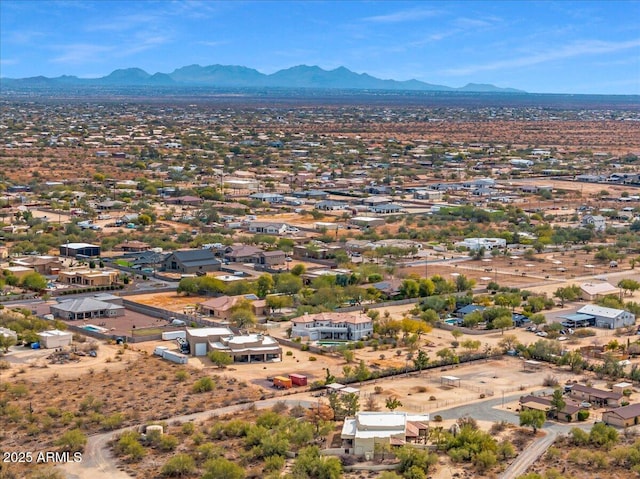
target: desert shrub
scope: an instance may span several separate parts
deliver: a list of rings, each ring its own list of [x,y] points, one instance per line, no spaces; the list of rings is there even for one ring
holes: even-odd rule
[[[164,465],[161,470],[161,475],[169,477],[182,477],[188,475],[193,474],[195,470],[195,463],[194,458],[187,454],[181,453],[183,454],[178,454],[170,458]]]
[[[172,451],[178,446],[179,442],[178,438],[174,436],[167,434],[163,434],[165,435],[161,435],[157,443],[158,448],[163,451]]]
[[[183,369],[181,369],[177,371],[176,370],[175,377],[178,382],[182,382],[186,381],[189,377],[189,373],[185,370]]]
[[[589,443],[589,434],[582,430],[578,428],[572,428],[569,434],[572,442],[575,446],[583,446]]]
[[[285,464],[285,458],[279,455],[273,455],[266,458],[264,464],[264,472],[277,472],[282,470]]]
[[[195,424],[192,422],[186,422],[182,425],[181,429],[182,433],[186,435],[192,435],[195,431]]]
[[[582,328],[575,330],[575,331],[573,335],[574,337],[579,338],[591,337],[596,335],[596,333],[594,330],[587,328]]]
[[[63,451],[74,452],[81,452],[84,448],[87,442],[87,438],[85,434],[79,429],[73,429],[64,433],[59,439],[55,441],[55,445],[60,447]]]
[[[497,464],[497,458],[495,453],[488,450],[484,450],[477,453],[474,458],[473,462],[479,472],[483,472],[488,470]]]
[[[557,377],[550,375],[548,375],[544,378],[543,382],[543,386],[548,387],[556,387],[559,385],[559,381]]]
[[[193,392],[198,393],[208,392],[214,389],[215,385],[213,381],[210,377],[204,377],[199,379],[194,383],[193,388]]]
[[[436,422],[442,422],[443,420],[442,416],[440,415],[435,415],[433,419],[435,423]]]
[[[102,427],[106,430],[114,430],[119,428],[123,423],[125,419],[124,415],[118,412],[106,417],[102,419],[100,423]]]
[[[547,450],[545,457],[546,461],[553,461],[559,458],[561,454],[561,452],[559,448],[552,446]]]

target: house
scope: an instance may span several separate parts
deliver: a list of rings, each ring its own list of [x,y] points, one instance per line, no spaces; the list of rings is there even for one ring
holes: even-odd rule
[[[263,252],[261,249],[254,246],[241,244],[228,246],[225,250],[224,255],[224,259],[229,262],[238,263],[255,263],[257,255]]]
[[[204,274],[211,271],[219,271],[221,267],[221,262],[215,256],[213,251],[209,249],[198,249],[194,250],[181,250],[173,252],[163,259],[160,270],[164,271],[186,274]]]
[[[62,266],[62,264],[59,258],[54,256],[28,256],[21,258],[14,258],[10,261],[16,266],[20,266],[29,268],[42,275],[54,275],[58,274]]]
[[[602,421],[606,424],[621,427],[629,427],[635,425],[640,424],[640,403],[636,403],[607,411],[602,414]]]
[[[262,252],[258,253],[257,261],[256,264],[264,265],[269,266],[273,266],[285,264],[286,260],[286,256],[284,252],[280,250],[270,251]]]
[[[429,415],[425,414],[416,415],[403,412],[376,412],[364,411],[357,413],[355,417],[345,419],[342,430],[341,437],[344,449],[350,454],[358,456],[364,456],[369,459],[373,458],[374,452],[382,445],[399,446],[412,442],[421,442],[426,439],[428,431]]]
[[[101,253],[101,247],[99,246],[86,243],[68,243],[59,246],[60,256],[68,257],[83,258],[99,257]]]
[[[75,299],[65,299],[60,301],[56,304],[50,306],[50,312],[56,317],[68,320],[80,320],[94,318],[104,318],[124,316],[125,312],[124,306],[106,301],[102,301],[95,298],[86,297]]]
[[[635,324],[635,315],[628,311],[594,305],[586,305],[578,310],[577,314],[589,315],[593,317],[595,326],[598,327],[608,329],[614,329]]]
[[[349,204],[342,202],[330,200],[323,200],[316,203],[315,208],[316,209],[324,211],[328,211],[343,210],[347,208]]]
[[[485,306],[470,304],[459,308],[454,312],[455,316],[459,318],[460,319],[464,319],[465,316],[476,311],[483,312],[486,308]]]
[[[256,362],[279,361],[282,357],[282,349],[276,340],[269,336],[260,334],[240,335],[235,335],[230,329],[222,327],[215,328],[186,328],[186,339],[190,346],[191,354],[195,356],[204,356],[210,351],[221,351],[230,354],[236,362],[252,363]]]
[[[376,214],[396,214],[402,212],[403,208],[396,204],[390,203],[388,204],[384,204],[376,205],[369,207],[369,211],[370,211]]]
[[[357,216],[349,219],[349,224],[364,228],[374,227],[381,226],[385,224],[385,220],[383,218],[362,216]]]
[[[55,330],[50,330],[38,333],[39,341],[41,347],[47,349],[53,349],[68,346],[71,344],[73,337],[73,333],[65,331]]]
[[[581,226],[585,227],[588,226],[593,226],[594,231],[599,232],[605,230],[606,226],[606,221],[604,217],[599,215],[585,215],[581,221]]]
[[[114,251],[133,252],[141,252],[149,250],[151,247],[148,243],[140,241],[135,240],[127,241],[118,244],[113,247]]]
[[[188,196],[183,196],[168,198],[165,200],[166,204],[178,205],[189,206],[199,206],[204,201],[200,198],[195,196],[191,196],[187,195]]]
[[[592,301],[596,300],[611,294],[620,295],[620,289],[614,286],[607,282],[601,282],[599,283],[584,283],[580,285],[581,294],[581,298],[585,300]]]
[[[276,204],[284,202],[284,196],[279,194],[266,192],[258,192],[250,195],[249,194],[249,198],[257,200],[271,204]]]
[[[20,279],[29,274],[35,272],[31,267],[21,266],[9,266],[1,269],[4,275],[9,275],[14,277]]]
[[[619,407],[624,394],[618,392],[608,391],[595,388],[579,384],[574,384],[570,391],[570,397],[581,401],[585,401],[598,406]]]
[[[489,250],[506,248],[506,240],[502,238],[467,238],[462,241],[457,243],[456,242],[456,246],[466,247],[471,251],[476,251],[482,248]]]
[[[522,410],[539,410],[544,412],[547,417],[552,418],[554,417],[560,421],[570,422],[577,421],[579,411],[587,408],[581,407],[579,402],[568,398],[564,398],[565,405],[561,411],[557,412],[552,403],[552,396],[543,396],[539,397],[531,395],[527,396],[521,397],[520,402],[520,406]]]
[[[282,235],[286,233],[288,228],[286,223],[272,222],[267,222],[251,221],[248,228],[250,233],[262,234],[277,235]]]
[[[323,312],[314,314],[307,314],[291,320],[292,328],[291,337],[296,337],[307,338],[311,341],[324,340],[345,340],[356,341],[373,335],[373,321],[370,317],[363,313],[349,313]]]
[[[118,282],[119,272],[115,270],[105,269],[81,269],[77,270],[72,270],[60,271],[58,274],[58,282],[69,285],[76,285],[92,287],[103,286],[110,286]]]
[[[250,302],[252,312],[257,316],[265,316],[266,301],[260,299],[252,293],[246,295],[232,296],[223,296],[211,299],[198,304],[200,310],[203,314],[215,317],[221,320],[228,321],[231,319],[233,308],[244,301]]]
[[[425,189],[421,189],[413,191],[413,197],[416,199],[435,201],[440,201],[443,197],[442,191],[431,190]]]

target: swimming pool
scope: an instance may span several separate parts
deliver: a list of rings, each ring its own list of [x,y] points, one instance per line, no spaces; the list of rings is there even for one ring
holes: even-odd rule
[[[93,325],[86,325],[81,328],[90,331],[99,333],[103,333],[107,331],[107,329]]]

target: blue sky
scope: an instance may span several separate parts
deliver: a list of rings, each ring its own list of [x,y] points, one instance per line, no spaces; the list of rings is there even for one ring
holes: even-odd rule
[[[533,92],[640,94],[640,1],[436,1],[277,1],[149,0],[93,1],[1,0],[0,5],[0,76],[9,77],[76,75],[82,77],[103,76],[118,68],[139,67],[151,73],[168,72],[185,65],[231,64],[252,67],[266,74],[298,64],[316,65],[328,69],[344,66],[351,70],[399,80],[414,79],[457,87],[472,82],[518,88]]]

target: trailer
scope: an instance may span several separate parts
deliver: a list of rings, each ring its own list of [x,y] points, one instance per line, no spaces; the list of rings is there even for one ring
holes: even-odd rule
[[[164,346],[159,346],[155,347],[153,355],[159,355],[157,356],[163,357],[164,352],[168,350],[168,347]]]
[[[306,386],[307,384],[307,377],[303,375],[297,374],[289,374],[289,378],[294,386]]]
[[[188,356],[185,355],[180,353],[168,350],[165,350],[162,357],[167,360],[171,361],[178,364],[187,364],[188,362]]]
[[[273,379],[273,385],[275,388],[284,389],[288,389],[292,387],[292,381],[290,378],[282,376],[275,376]]]
[[[162,340],[166,341],[171,340],[175,340],[179,338],[187,339],[186,338],[186,331],[182,330],[178,330],[180,331],[173,331],[163,332],[162,335]]]

